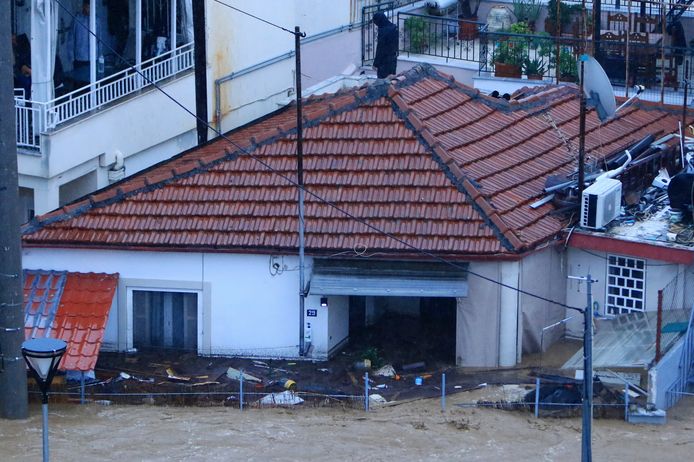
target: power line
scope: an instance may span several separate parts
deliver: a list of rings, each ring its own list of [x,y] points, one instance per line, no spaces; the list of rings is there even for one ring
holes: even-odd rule
[[[348,218],[365,226],[369,229],[390,239],[418,253],[462,271],[468,274],[503,287],[545,302],[576,311],[583,312],[584,308],[574,307],[566,304],[501,282],[494,279],[472,271],[467,267],[448,260],[411,244],[396,236],[375,226],[352,214],[338,205],[324,198],[300,185],[291,178],[278,171],[266,162],[245,149],[204,120],[199,117],[163,89],[155,82],[150,79],[135,66],[129,65],[130,69],[134,71],[146,81],[175,104],[197,120],[218,136],[223,139],[254,160],[269,171],[297,189],[303,189],[304,192],[318,201],[338,211]],[[95,37],[97,41],[111,51],[116,57],[125,62],[125,58],[107,43],[102,40],[86,25],[78,21],[79,25],[87,30],[89,34]],[[54,0],[75,20],[75,15],[59,0]],[[271,25],[281,28],[267,21],[257,18]],[[255,17],[251,14],[241,11],[243,13]],[[296,96],[301,99],[301,94]],[[236,7],[230,7],[239,11]],[[290,31],[293,35],[296,33]]]
[[[219,0],[213,0],[217,3],[238,12],[248,16],[269,25],[294,35],[296,34],[296,32],[281,26],[259,17],[245,11],[223,2]],[[305,34],[300,34],[301,36],[305,36]]]

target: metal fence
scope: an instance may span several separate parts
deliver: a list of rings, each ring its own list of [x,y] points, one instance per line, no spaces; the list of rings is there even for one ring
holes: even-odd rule
[[[440,57],[447,61],[452,60],[475,62],[480,61],[478,37],[480,33],[487,29],[485,23],[452,18],[399,12],[397,22],[400,33],[400,42],[399,46],[400,52],[409,56],[413,54]]]
[[[230,384],[203,385],[196,387],[187,386],[177,391],[127,391],[127,385],[120,391],[100,391],[97,383],[85,392],[77,386],[67,386],[64,390],[49,392],[53,399],[96,403],[102,405],[138,405],[223,406],[242,410],[250,408],[257,409],[284,407],[329,408],[362,409],[367,412],[387,403],[377,399],[379,390],[371,385],[372,381],[367,372],[362,378],[363,394],[343,394],[306,391],[288,391],[272,393],[257,390],[253,384],[241,382],[229,389]],[[484,399],[465,401],[456,400],[452,406],[459,407],[489,408],[533,413],[535,417],[569,417],[580,415],[582,403],[582,382],[567,377],[540,375],[533,380],[517,384],[518,393],[493,400]],[[628,389],[638,389],[622,378],[623,385],[605,387],[596,379],[594,407],[597,417],[626,419],[631,405],[645,405],[645,398],[638,400],[630,399]],[[436,384],[433,378],[427,379],[432,392],[420,398],[431,399],[442,412],[452,405],[449,400],[453,393],[477,390],[487,387],[486,383],[469,386],[461,390],[459,385],[447,384],[446,373],[441,373]],[[38,398],[40,393],[33,389],[30,394]]]
[[[39,134],[50,130],[140,90],[152,83],[158,83],[179,73],[194,68],[193,43],[189,43],[164,54],[143,62],[135,69],[129,68],[108,76],[94,83],[66,94],[48,102],[31,101],[20,96],[15,96],[15,106],[17,125],[17,145],[28,149],[40,149]]]
[[[678,378],[672,386],[667,390],[666,399],[668,408],[677,403],[683,395],[687,394],[689,383],[694,372],[694,273],[686,272],[673,279],[661,292],[660,297],[662,301],[662,321],[659,320],[658,344],[660,344],[660,337],[664,337],[666,332],[675,331],[684,331],[684,337],[679,365],[679,373]],[[659,354],[666,354],[665,346],[659,346],[663,351]]]
[[[489,33],[484,23],[441,17],[399,12],[397,17],[400,34],[400,55],[417,55],[441,58],[447,62],[454,60],[476,64],[480,75],[533,80],[547,83],[568,82],[578,82],[578,56],[588,47],[593,48],[595,57],[605,70],[618,96],[629,96],[634,93],[633,86],[638,84],[645,87],[641,99],[676,105],[684,103],[684,88],[690,69],[694,70],[694,50],[684,47],[677,47],[628,41],[584,40],[573,37],[555,37],[545,33],[535,34],[518,34],[502,31]]]

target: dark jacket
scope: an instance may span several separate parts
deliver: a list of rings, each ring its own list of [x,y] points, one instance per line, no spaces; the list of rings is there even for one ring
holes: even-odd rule
[[[398,49],[398,30],[397,26],[388,20],[384,13],[378,12],[374,14],[373,21],[378,28],[378,36],[375,59],[372,65],[377,68],[377,74],[378,78],[384,78],[396,72]]]

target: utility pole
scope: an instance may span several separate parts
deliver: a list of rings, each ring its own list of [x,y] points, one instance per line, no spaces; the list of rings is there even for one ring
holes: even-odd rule
[[[584,363],[583,391],[582,396],[582,434],[581,457],[581,462],[592,462],[592,429],[593,407],[593,376],[592,353],[593,316],[592,307],[592,283],[597,281],[592,279],[590,273],[585,277],[569,276],[570,279],[586,281],[587,285],[587,300],[585,309],[583,310],[584,318],[584,332],[583,341]]]
[[[295,38],[295,74],[297,110],[296,109],[297,125],[297,167],[299,230],[299,271],[300,320],[299,343],[299,355],[303,356],[306,354],[304,317],[306,292],[305,279],[304,232],[304,193],[303,170],[303,137],[302,104],[301,69],[300,42],[301,37],[306,36],[300,30],[300,26],[295,26],[294,36]]]
[[[195,1],[192,3],[194,46],[195,90],[196,99],[197,135],[198,146],[208,142],[208,133],[207,78],[206,37],[205,1]],[[219,122],[221,128],[221,121],[217,121]]]
[[[16,131],[12,72],[11,25],[10,8],[12,0],[0,0],[0,11],[4,11],[0,24],[0,216],[2,220],[0,227],[0,417],[8,419],[24,419],[28,417],[27,383],[25,365],[21,355],[21,345],[24,339],[23,318],[20,228],[16,141]]]

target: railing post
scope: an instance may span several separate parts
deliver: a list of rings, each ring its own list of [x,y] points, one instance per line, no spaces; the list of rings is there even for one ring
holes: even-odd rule
[[[628,384],[625,382],[624,400],[625,404],[625,408],[624,421],[628,421],[629,398],[628,388]]]
[[[442,372],[441,394],[442,392],[441,398],[441,402],[442,412],[445,412],[446,402],[446,374]]]
[[[243,411],[243,388],[244,374],[244,370],[240,368],[239,375],[239,396],[240,410]]]
[[[535,402],[535,408],[534,412],[535,418],[539,418],[539,410],[540,390],[540,377],[536,377],[536,381]]]
[[[660,361],[662,353],[661,352],[661,345],[662,325],[663,303],[663,291],[662,289],[658,291],[657,319],[655,353],[655,361],[656,363]]]
[[[366,372],[364,376],[364,399],[365,399],[364,403],[365,411],[368,412],[369,410],[369,379],[368,372]]]

